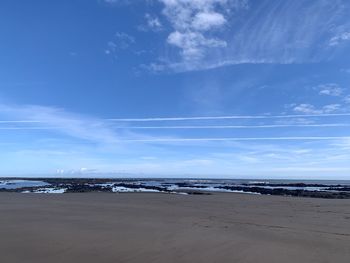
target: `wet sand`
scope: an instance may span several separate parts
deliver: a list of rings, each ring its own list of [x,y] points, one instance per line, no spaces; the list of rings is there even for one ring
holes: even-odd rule
[[[46,263],[135,262],[211,262],[252,262],[256,263],[291,262],[320,263],[332,262],[343,263],[350,261],[350,200],[333,200],[238,194],[221,194],[192,196],[148,193],[122,194],[94,193],[53,195],[37,194],[0,193],[0,263]]]

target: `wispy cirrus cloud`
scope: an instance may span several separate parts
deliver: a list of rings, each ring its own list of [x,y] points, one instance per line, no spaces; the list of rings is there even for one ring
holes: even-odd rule
[[[349,41],[350,41],[350,32],[342,32],[338,34],[330,39],[329,44],[331,46],[336,46],[344,42]]]
[[[311,104],[305,103],[297,105],[295,105],[293,106],[292,110],[297,113],[312,114],[321,114],[319,115],[326,114],[330,114],[336,112],[337,112],[343,107],[339,104],[329,104],[324,106],[320,108],[318,108],[315,106]]]
[[[127,49],[136,42],[134,37],[124,32],[118,32],[114,34],[114,39],[113,39],[107,43],[107,49],[106,47],[105,52],[107,55],[111,54],[115,54],[119,51],[123,50],[125,51]]]
[[[339,42],[347,40],[348,36],[347,32],[336,33],[348,23],[346,18],[350,7],[344,0],[306,1],[271,1],[267,0],[259,1],[219,0],[191,1],[181,0],[158,0],[164,5],[163,14],[172,27],[166,42],[169,46],[176,48],[166,52],[171,55],[163,56],[162,61],[157,63],[153,62],[151,69],[160,71],[165,70],[186,71],[208,69],[230,65],[251,63],[252,64],[271,63],[278,64],[309,63],[327,60],[332,57]]]
[[[349,95],[345,97],[344,100],[345,103],[350,103],[350,95]]]
[[[328,84],[319,85],[317,88],[319,90],[319,94],[328,96],[337,97],[341,99],[341,103],[339,109],[342,108],[347,108],[347,105],[343,105],[345,104],[343,103],[348,104],[350,103],[350,96],[348,90],[341,87],[338,84],[332,83]]]
[[[97,0],[99,1],[109,5],[125,4],[129,4],[132,3],[132,0]]]
[[[160,45],[158,56],[153,61],[141,63],[142,67],[155,72],[172,71],[179,72],[210,69],[232,65],[245,64],[286,64],[311,63],[330,60],[338,51],[347,48],[343,43],[348,43],[350,23],[347,18],[350,8],[349,3],[345,0],[334,0],[312,1],[305,0],[295,1],[263,0],[259,1],[245,0],[153,0],[151,5],[160,4],[161,12],[144,13],[145,23],[137,28],[141,30],[158,32],[162,30],[162,38],[167,31],[167,36]],[[105,0],[106,3],[113,4],[126,2],[121,0]],[[115,49],[115,45],[111,41],[109,50]]]
[[[262,176],[261,166],[257,171],[251,170],[251,163],[260,163],[266,165],[266,171],[288,167],[305,167],[306,171],[310,166],[309,162],[324,164],[325,157],[336,151],[335,159],[330,160],[326,167],[349,167],[343,164],[339,165],[337,162],[348,162],[348,148],[337,146],[327,150],[329,144],[341,144],[341,142],[350,140],[349,136],[329,135],[312,136],[272,134],[268,136],[259,136],[259,134],[226,137],[211,133],[206,136],[172,136],[165,133],[151,135],[122,133],[114,128],[113,123],[140,121],[152,122],[157,121],[188,121],[201,120],[201,116],[193,117],[122,119],[101,119],[79,114],[75,114],[59,108],[31,105],[8,105],[0,104],[0,115],[3,119],[1,126],[19,124],[18,128],[35,127],[30,125],[45,125],[48,129],[52,129],[54,133],[40,133],[36,140],[46,134],[41,143],[21,143],[1,153],[0,156],[3,161],[12,160],[11,167],[18,166],[24,169],[7,169],[15,173],[26,172],[28,168],[44,171],[55,168],[60,173],[81,175],[92,171],[95,175],[106,173],[111,173],[115,176],[127,173],[152,174],[156,172],[164,176],[169,175],[169,171],[183,175],[194,170],[202,175],[216,176],[220,173],[247,173]],[[289,119],[301,115],[279,115],[267,116],[220,116],[216,117],[204,116],[207,120],[215,121],[234,118],[250,118],[257,120],[268,118],[274,119],[278,118]],[[317,150],[317,157],[309,150],[301,149],[305,143],[308,147],[315,143],[325,145],[325,149]],[[254,129],[260,129],[281,128],[285,125],[255,125]],[[183,151],[175,153],[173,147],[184,147],[197,148],[194,152]],[[64,138],[57,138],[53,134],[60,134],[75,138],[73,145],[68,144],[73,140],[66,142]],[[322,123],[314,127],[343,127],[339,122],[334,125]],[[200,152],[207,147],[211,147],[220,152],[215,157],[211,151]],[[254,126],[228,126],[224,128],[250,129]],[[207,128],[193,124],[183,128],[188,129],[197,128]],[[139,159],[152,151],[153,158]],[[47,144],[45,138],[50,138],[54,143]],[[320,116],[337,116],[337,114],[320,114]],[[323,170],[319,164],[317,171]],[[92,143],[85,144],[85,140]],[[286,145],[287,149],[280,144]]]
[[[45,125],[45,129],[52,129],[59,133],[80,139],[98,143],[117,143],[119,140],[119,136],[104,124],[101,120],[78,114],[74,114],[58,108],[33,105],[8,105],[0,104],[0,110],[1,116],[10,119],[1,123],[34,123],[38,124],[39,123]],[[23,127],[26,128],[34,129],[37,127]]]
[[[350,95],[348,95],[348,90],[342,87],[336,83],[326,83],[315,86],[311,89],[314,93],[311,100],[318,103],[317,107],[312,103],[295,103],[288,105],[286,105],[288,109],[292,109],[294,113],[311,114],[320,114],[318,115],[327,114],[342,114],[348,112],[350,109],[347,104],[347,99]],[[326,97],[328,104],[323,105],[319,105],[320,103],[321,97]]]
[[[344,94],[344,89],[339,86],[338,84],[332,83],[327,83],[329,84],[324,84],[317,86],[318,91],[319,89],[319,94],[322,95],[326,95],[331,96],[338,97]]]
[[[286,124],[275,122],[275,120],[286,119],[290,119],[294,120],[301,117],[305,118],[312,117],[343,117],[350,116],[350,113],[333,113],[339,110],[339,105],[335,104],[327,105],[320,109],[315,108],[313,105],[307,104],[294,105],[293,111],[303,114],[277,115],[247,115],[225,116],[207,116],[155,118],[115,119],[102,119],[71,113],[59,108],[31,105],[8,105],[0,104],[0,113],[3,119],[0,122],[0,130],[48,130],[79,139],[102,144],[131,143],[137,142],[144,143],[155,142],[153,143],[190,142],[218,142],[241,141],[268,140],[327,140],[336,139],[336,137],[324,136],[317,137],[313,136],[291,136],[283,137],[279,136],[263,137],[180,137],[165,133],[156,136],[143,133],[134,133],[130,130],[178,130],[201,129],[205,130],[220,129],[266,129],[285,128],[336,127],[340,128],[350,126],[346,123],[333,122],[309,123],[300,123],[294,122]],[[149,126],[140,126],[128,125],[134,122],[144,122],[195,121],[208,121],[239,120],[273,120],[273,122],[245,125],[229,125],[221,124],[202,125],[194,122],[190,125],[159,126],[153,124]],[[123,123],[127,123],[127,125],[120,125]]]
[[[165,28],[164,27],[161,21],[158,16],[153,15],[148,13],[146,13],[145,16],[145,24],[139,25],[137,28],[142,31],[152,31],[156,32],[161,31]]]

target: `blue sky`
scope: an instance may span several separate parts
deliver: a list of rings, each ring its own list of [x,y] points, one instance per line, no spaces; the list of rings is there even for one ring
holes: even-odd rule
[[[101,0],[19,1],[3,0],[0,4],[0,176],[48,175],[53,176],[142,176],[238,178],[350,179],[350,18],[350,3],[345,0],[164,0]]]

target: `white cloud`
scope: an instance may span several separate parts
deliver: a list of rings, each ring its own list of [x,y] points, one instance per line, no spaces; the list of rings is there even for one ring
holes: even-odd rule
[[[316,107],[310,104],[298,104],[300,105],[296,105],[293,109],[293,111],[298,113],[313,114],[321,114],[322,112],[322,111],[315,108]]]
[[[122,49],[125,49],[129,47],[130,45],[135,43],[135,39],[134,37],[123,32],[117,32],[115,35],[116,42],[115,42],[118,47]]]
[[[157,59],[146,65],[142,64],[142,68],[156,72],[167,70],[180,72],[184,71],[201,70],[240,64],[285,64],[317,62],[330,60],[337,54],[336,50],[341,49],[341,43],[350,40],[349,22],[347,18],[349,11],[349,6],[346,0],[334,0],[312,1],[307,0],[278,2],[267,0],[256,1],[246,0],[154,0],[162,4],[162,15],[145,13],[145,24],[138,27],[142,31],[166,31],[170,24],[170,31],[165,39],[166,48],[161,49]],[[112,40],[105,52],[110,54],[120,47],[116,41]],[[139,2],[128,0],[99,0],[109,4]]]
[[[161,21],[157,16],[146,13],[144,17],[145,17],[145,24],[140,25],[136,28],[141,31],[151,31],[158,32],[163,30],[164,28],[164,27]]]
[[[149,14],[146,14],[145,16],[147,23],[148,28],[149,28],[155,31],[158,31],[163,29],[163,26],[158,17],[153,16]]]
[[[223,28],[227,22],[225,15],[230,6],[235,3],[242,2],[237,0],[158,0],[164,4],[164,8],[163,13],[173,27],[173,31],[168,35],[167,43],[180,49],[180,55],[182,59],[182,63],[189,64],[195,63],[203,59],[208,51],[213,48],[223,48],[227,46],[227,42],[224,40],[213,36],[214,31]]]
[[[164,4],[164,8],[163,13],[172,24],[176,30],[191,30],[196,29],[196,23],[200,21],[200,20],[204,23],[210,24],[213,23],[212,25],[224,24],[226,21],[224,17],[223,12],[235,3],[236,7],[239,2],[244,2],[237,0],[158,0]],[[211,29],[211,25],[205,29],[206,30]],[[217,23],[219,19],[220,23]],[[207,21],[204,20],[207,18]]]
[[[167,68],[166,64],[159,62],[153,62],[149,64],[142,64],[141,63],[140,68],[154,73],[159,73],[165,71]]]
[[[331,83],[329,84],[325,84],[317,86],[316,89],[318,89],[320,95],[324,95],[328,96],[339,97],[341,100],[342,105],[340,104],[335,104],[329,105],[323,110],[335,111],[342,110],[340,109],[346,110],[346,105],[343,104],[349,104],[350,102],[350,95],[343,94],[346,92],[346,89],[340,87],[338,84]]]
[[[205,54],[206,48],[226,47],[227,43],[221,40],[213,38],[205,38],[201,33],[197,32],[190,32],[182,33],[178,31],[173,31],[168,37],[167,42],[172,45],[176,46],[182,50],[181,52],[182,56],[185,61],[197,60],[202,58]]]
[[[132,0],[98,0],[110,5],[123,4],[130,4]]]
[[[196,14],[193,20],[192,25],[193,28],[200,31],[204,31],[212,29],[216,27],[218,27],[222,26],[227,22],[225,18],[222,14],[215,12],[202,12]]]
[[[164,5],[163,14],[170,24],[172,30],[167,39],[167,44],[176,49],[167,49],[160,57],[165,58],[162,62],[153,64],[163,65],[163,68],[178,71],[185,71],[209,69],[231,65],[242,64],[260,64],[264,63],[285,64],[326,61],[334,57],[335,43],[347,40],[350,36],[345,32],[334,38],[331,42],[334,48],[330,48],[329,42],[330,36],[335,30],[339,31],[348,15],[347,4],[344,0],[307,1],[309,0],[275,2],[267,0],[253,1],[239,0],[157,0]],[[207,43],[217,43],[212,45]],[[157,66],[156,69],[162,68]]]
[[[293,111],[298,113],[309,114],[329,114],[337,112],[341,110],[342,109],[342,105],[338,104],[332,104],[326,105],[321,108],[317,108],[313,105],[304,103],[304,104],[295,105],[293,108]]]
[[[345,103],[350,103],[350,95],[349,95],[345,97],[344,100]]]
[[[342,105],[338,104],[331,104],[323,106],[322,111],[325,113],[331,113],[339,111],[342,109]]]
[[[350,40],[350,32],[344,32],[340,33],[330,39],[329,44],[331,46],[336,46],[342,43],[342,42]]]
[[[107,45],[105,52],[107,55],[110,54],[116,53],[119,50],[125,50],[127,49],[136,42],[134,37],[130,35],[123,32],[118,32],[114,34],[114,39],[108,42]]]
[[[338,84],[332,83],[328,83],[330,84],[323,84],[318,86],[317,89],[321,90],[319,92],[320,95],[324,95],[333,96],[337,97],[342,95],[344,91]]]

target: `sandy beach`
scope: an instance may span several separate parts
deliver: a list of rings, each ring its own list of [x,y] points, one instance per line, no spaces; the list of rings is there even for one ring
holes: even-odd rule
[[[349,262],[350,254],[350,201],[251,195],[243,194],[220,194],[192,196],[169,194],[139,193],[121,194],[95,193],[54,195],[36,194],[0,193],[0,258],[2,263],[18,263],[93,262],[252,262],[305,262],[310,263]]]

